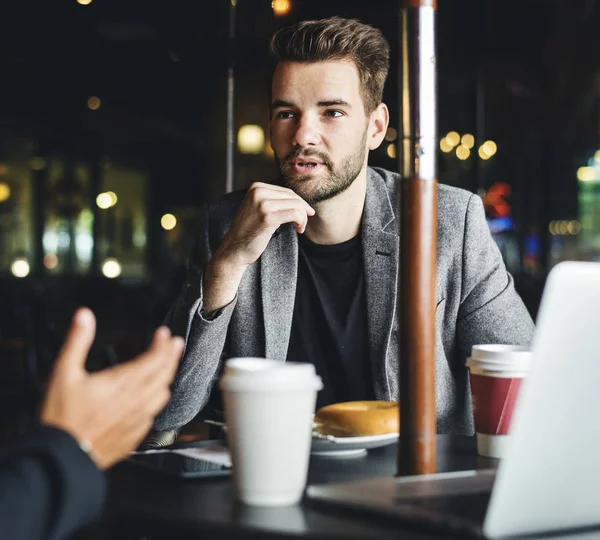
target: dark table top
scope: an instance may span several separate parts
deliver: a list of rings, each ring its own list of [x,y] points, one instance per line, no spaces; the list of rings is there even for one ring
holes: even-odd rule
[[[333,510],[308,500],[297,506],[280,508],[258,508],[245,506],[234,501],[231,477],[196,479],[179,479],[167,477],[124,462],[108,473],[109,493],[105,518],[102,523],[87,534],[86,538],[166,539],[179,538],[339,538],[357,539],[362,538],[398,538],[418,540],[445,537],[442,531],[430,531],[397,521],[386,521],[379,517],[361,516],[350,510]],[[366,456],[349,458],[311,457],[308,484],[317,484],[346,481],[375,476],[393,476],[396,472],[397,443],[384,447],[370,450]],[[477,456],[475,437],[438,436],[437,453],[437,468],[439,472],[495,467],[498,461]],[[211,443],[205,442],[184,445],[195,446]]]

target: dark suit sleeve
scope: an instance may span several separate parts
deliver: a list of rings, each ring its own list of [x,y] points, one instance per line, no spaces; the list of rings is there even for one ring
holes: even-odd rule
[[[28,436],[0,452],[0,537],[20,540],[65,538],[97,517],[102,509],[106,491],[104,475],[70,435],[54,427],[42,426],[37,428]]]
[[[209,317],[203,313],[203,276],[205,267],[212,258],[214,246],[220,244],[220,239],[212,238],[210,210],[207,204],[201,214],[199,233],[194,248],[190,254],[186,279],[181,292],[170,309],[165,321],[175,335],[183,336],[186,341],[184,351],[177,374],[172,386],[171,399],[165,408],[156,418],[154,424],[154,433],[177,429],[190,422],[207,403],[221,363],[231,317],[237,302],[237,295],[231,303]],[[176,432],[171,432],[173,436],[166,434],[156,435],[167,440],[173,440]]]

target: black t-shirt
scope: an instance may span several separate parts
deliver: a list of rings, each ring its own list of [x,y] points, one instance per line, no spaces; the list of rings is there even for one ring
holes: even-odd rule
[[[373,385],[368,353],[367,322],[364,280],[364,271],[360,235],[348,241],[334,245],[315,244],[303,235],[299,235],[298,276],[294,311],[287,360],[313,363],[325,386],[317,398],[317,407],[344,401],[373,399]]]

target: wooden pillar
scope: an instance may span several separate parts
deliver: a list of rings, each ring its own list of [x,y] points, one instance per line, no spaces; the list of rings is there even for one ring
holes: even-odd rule
[[[401,54],[400,59],[400,99],[402,146],[399,156],[402,179],[400,186],[401,216],[399,289],[400,293],[400,328],[399,375],[401,428],[398,467],[398,475],[430,474],[436,471],[435,359],[435,299],[437,236],[437,180],[436,164],[437,142],[437,87],[435,41],[435,12],[438,0],[403,0],[400,21]]]

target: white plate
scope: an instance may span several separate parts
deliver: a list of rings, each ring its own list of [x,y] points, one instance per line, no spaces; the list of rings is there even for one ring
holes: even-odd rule
[[[399,433],[391,433],[379,435],[356,437],[313,436],[311,447],[311,455],[323,457],[352,457],[365,455],[367,450],[388,445],[398,441],[399,437]],[[224,423],[209,420],[205,420],[206,423],[216,425],[222,428],[226,435],[228,429]]]
[[[313,437],[311,449],[311,454],[324,457],[343,457],[364,455],[368,449],[380,447],[388,445],[398,441],[399,434],[395,433],[357,437],[333,437],[323,438]]]

